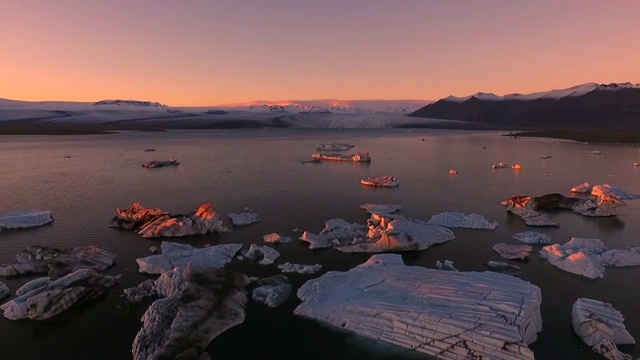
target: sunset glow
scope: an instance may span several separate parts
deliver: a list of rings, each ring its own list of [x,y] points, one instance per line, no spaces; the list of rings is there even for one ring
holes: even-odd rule
[[[213,105],[239,102],[318,99],[409,99],[436,100],[450,95],[465,96],[480,91],[502,95],[559,89],[585,83],[640,82],[640,27],[638,23],[640,3],[629,1],[611,3],[600,1],[550,1],[526,2],[502,0],[467,2],[432,1],[332,0],[317,2],[292,0],[179,2],[171,1],[59,1],[27,0],[4,2],[0,8],[0,38],[3,48],[0,64],[0,98],[35,101],[49,100],[92,101],[117,98],[154,101],[173,106]]]

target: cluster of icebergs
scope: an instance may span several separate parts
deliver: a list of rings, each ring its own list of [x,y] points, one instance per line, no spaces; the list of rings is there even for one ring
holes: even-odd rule
[[[476,213],[442,212],[425,221],[400,215],[401,206],[394,204],[364,204],[360,207],[370,215],[365,224],[350,223],[342,219],[329,219],[320,233],[304,232],[298,239],[308,243],[310,249],[331,248],[343,252],[378,253],[362,264],[346,272],[329,271],[304,283],[297,291],[299,302],[293,314],[317,320],[333,327],[441,359],[481,358],[534,359],[534,353],[528,347],[542,330],[541,305],[543,296],[539,287],[509,274],[491,271],[479,272],[458,271],[450,260],[436,263],[437,269],[405,265],[399,252],[423,250],[455,239],[454,228],[493,230],[500,225]],[[273,247],[290,242],[292,238],[276,233],[263,235],[262,244],[224,244],[201,248],[164,240],[156,253],[136,259],[140,272],[160,276],[123,291],[128,304],[138,304],[153,301],[141,319],[142,326],[132,343],[133,358],[208,358],[206,348],[213,339],[228,329],[244,322],[249,299],[276,308],[289,300],[294,290],[286,274],[294,272],[311,276],[323,269],[321,264],[276,263],[281,254]],[[48,275],[29,281],[16,291],[16,297],[0,305],[6,319],[43,320],[102,296],[119,281],[119,277],[100,274],[113,264],[116,254],[111,249],[95,246],[66,249],[32,246],[16,256],[16,263],[0,265],[0,277],[36,273]],[[534,246],[541,245],[540,256],[562,270],[591,278],[602,278],[606,266],[640,266],[640,247],[608,250],[599,239],[573,238],[565,244],[552,244],[548,234],[526,231],[513,235],[521,244],[497,243],[492,248],[504,259],[523,259],[530,256]],[[109,226],[133,230],[145,238],[166,238],[227,231],[212,204],[205,203],[188,215],[172,215],[160,208],[148,208],[135,203],[125,209],[119,209]],[[610,359],[629,358],[617,349],[616,344],[633,344],[634,340],[624,327],[624,318],[612,306],[593,299],[580,298],[574,305],[572,319],[574,330],[592,349]],[[557,193],[535,197],[513,197],[504,203],[510,211],[528,221],[545,216],[537,210],[551,207],[565,208],[582,213],[591,199],[567,198]],[[268,278],[254,278],[225,268],[233,261],[253,261],[265,266],[276,266],[282,273]],[[588,187],[594,197],[618,199],[637,198],[619,189],[606,185]],[[22,212],[23,216],[0,216],[22,226],[46,223],[46,212]],[[261,220],[250,208],[240,213],[228,214],[233,225],[245,225]],[[517,266],[505,262],[488,261],[488,268],[501,271],[518,270]],[[0,301],[12,297],[8,287],[0,281]]]

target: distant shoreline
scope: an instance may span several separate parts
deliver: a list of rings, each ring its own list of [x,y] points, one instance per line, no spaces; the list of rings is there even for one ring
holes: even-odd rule
[[[159,122],[143,124],[116,124],[112,123],[92,124],[69,124],[35,123],[23,120],[0,122],[0,135],[14,136],[19,135],[87,135],[112,134],[124,131],[148,131],[188,130],[233,129],[268,128],[293,128],[280,121],[240,120],[219,121],[215,123],[199,124],[179,124],[169,122],[165,123]],[[640,143],[640,130],[615,131],[599,129],[565,130],[546,129],[534,130],[536,129],[525,130],[507,129],[480,123],[443,121],[430,123],[415,123],[399,124],[393,127],[401,129],[428,129],[471,130],[504,131],[509,132],[503,136],[522,137],[534,137],[572,140],[582,142],[605,143],[622,143],[629,144]]]

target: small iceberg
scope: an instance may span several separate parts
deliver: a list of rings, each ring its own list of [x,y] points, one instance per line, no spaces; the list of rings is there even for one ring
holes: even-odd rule
[[[623,315],[610,304],[597,300],[585,298],[580,298],[573,304],[572,311],[572,326],[575,332],[587,345],[592,347],[597,352],[609,359],[632,359],[631,356],[621,353],[618,349],[616,345],[631,345],[635,344],[635,340],[629,332],[625,329]]]
[[[26,210],[10,212],[0,213],[0,230],[13,229],[20,229],[36,227],[48,224],[53,221],[52,211],[46,210],[37,210],[33,209],[31,210]]]
[[[513,245],[504,243],[500,243],[493,246],[493,250],[497,252],[502,258],[507,259],[524,259],[529,256],[532,250],[532,247],[528,245]]]
[[[589,182],[585,182],[581,184],[575,186],[570,189],[570,192],[575,193],[585,193],[590,192],[590,186]]]
[[[458,212],[443,212],[433,216],[426,222],[431,225],[438,225],[450,228],[460,228],[479,229],[494,230],[498,225],[497,221],[490,222],[481,215],[474,213],[466,214]]]
[[[233,225],[238,226],[243,226],[259,222],[260,220],[259,215],[253,212],[243,212],[239,213],[229,213],[228,215]]]
[[[492,166],[492,168],[495,169],[508,168],[508,165],[506,163],[500,162],[496,164],[494,164]]]
[[[369,177],[360,181],[362,185],[368,186],[381,187],[395,187],[399,186],[399,181],[397,177],[393,176],[376,176],[374,177]]]
[[[455,175],[458,174],[458,171],[454,169],[450,169],[452,170],[449,170],[449,174],[451,175]]]
[[[304,264],[295,264],[287,262],[278,266],[278,269],[280,269],[282,273],[289,273],[310,274],[314,274],[319,271],[322,267],[322,265],[317,263],[312,265]]]
[[[550,236],[546,234],[532,231],[525,231],[514,234],[513,238],[524,243],[529,244],[550,244],[551,240]]]
[[[551,155],[541,155],[540,158],[543,159],[547,159],[551,158]]]
[[[351,155],[333,154],[323,154],[317,153],[311,155],[312,160],[317,161],[322,161],[326,160],[331,161],[336,161],[359,162],[370,162],[371,158],[368,152],[360,152]]]
[[[286,302],[286,301],[290,296],[293,290],[291,282],[287,276],[280,274],[267,278],[263,278],[249,284],[247,288],[252,288],[251,295],[252,300],[263,303],[269,307],[273,308],[278,307]]]
[[[365,203],[360,206],[360,208],[366,210],[369,214],[373,213],[384,214],[392,214],[399,213],[401,209],[401,206],[396,204],[375,204]]]
[[[231,261],[238,251],[242,248],[242,244],[225,244],[202,248],[195,248],[190,245],[164,241],[161,245],[162,253],[141,258],[135,259],[139,267],[139,272],[151,274],[160,274],[171,270],[175,267],[185,268],[188,262],[199,268],[221,268],[226,264]]]
[[[175,159],[168,159],[170,160],[162,161],[151,161],[145,162],[142,166],[142,167],[149,168],[156,168],[170,166],[175,166],[179,165],[179,162]]]

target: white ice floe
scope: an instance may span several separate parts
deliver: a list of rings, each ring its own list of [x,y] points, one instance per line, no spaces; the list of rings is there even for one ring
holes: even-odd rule
[[[305,264],[294,264],[287,262],[278,266],[278,270],[279,269],[284,273],[291,273],[310,274],[314,274],[322,268],[322,264],[315,264],[311,265]]]
[[[251,296],[252,300],[263,303],[269,307],[274,308],[283,304],[290,297],[292,290],[292,286],[290,281],[286,275],[279,274],[272,277],[259,279],[251,285],[255,286],[251,292]]]
[[[164,273],[156,280],[147,280],[135,288],[125,289],[124,293],[129,303],[137,303],[149,300],[155,300],[148,308],[141,319],[142,327],[136,335],[132,345],[133,360],[140,360],[166,358],[171,359],[197,359],[202,360],[211,359],[205,350],[210,342],[228,329],[245,322],[247,297],[244,288],[249,282],[248,276],[223,269],[207,268],[196,268],[188,264],[185,269],[179,267]]]
[[[0,310],[4,311],[4,317],[11,320],[29,319],[36,320],[45,320],[71,308],[103,296],[107,293],[107,289],[114,286],[118,283],[120,276],[111,276],[97,273],[89,269],[80,269],[64,276],[54,281],[43,283],[44,286],[35,287],[19,296],[1,305]]]
[[[591,278],[600,278],[604,277],[605,267],[610,266],[622,267],[623,266],[636,266],[640,265],[640,247],[629,248],[625,249],[615,249],[609,250],[600,239],[581,238],[573,237],[570,241],[562,245],[558,244],[549,245],[540,250],[540,254],[542,258],[546,258],[552,264],[563,270],[573,273]]]
[[[609,359],[631,359],[631,356],[622,353],[617,349],[616,345],[628,345],[635,344],[635,340],[629,332],[625,328],[623,315],[610,304],[597,300],[585,298],[580,298],[573,304],[572,311],[572,326],[577,335],[589,346]]]
[[[280,255],[280,253],[274,249],[270,247],[265,245],[251,244],[249,250],[244,253],[244,256],[250,259],[256,259],[260,258],[259,263],[263,265],[269,265],[273,263]]]
[[[482,229],[493,230],[498,226],[498,222],[496,221],[491,222],[479,214],[474,213],[466,214],[458,212],[443,212],[433,216],[426,222],[431,225],[438,225],[450,228],[459,228]]]
[[[46,211],[38,210],[23,210],[19,211],[0,213],[0,230],[9,229],[20,229],[41,226],[49,223],[53,220],[52,211],[44,210]]]
[[[514,234],[513,238],[524,243],[529,244],[550,244],[551,240],[550,236],[546,234],[538,232],[530,231],[521,232]]]
[[[169,242],[164,241],[161,245],[162,253],[141,258],[135,259],[139,267],[139,273],[160,274],[171,270],[175,267],[185,268],[188,261],[194,266],[200,268],[221,268],[226,264],[231,261],[237,252],[242,248],[242,244],[227,244],[219,245],[203,248],[194,248],[192,245]]]
[[[488,261],[486,264],[489,269],[505,272],[510,272],[521,269],[518,266],[510,264],[506,262],[502,261]]]
[[[247,225],[261,221],[260,220],[260,218],[258,214],[251,212],[243,212],[241,213],[231,213],[228,215],[233,225],[240,226]]]
[[[533,248],[528,245],[513,245],[504,243],[500,243],[493,246],[493,250],[497,252],[502,258],[509,259],[524,259],[529,256]]]
[[[399,179],[394,176],[376,176],[372,177],[368,177],[360,180],[361,184],[366,186],[381,187],[395,187],[399,186]]]
[[[363,209],[369,213],[386,214],[392,214],[400,212],[402,206],[394,204],[375,204],[365,203],[360,206],[361,209]]]
[[[323,230],[318,235],[305,231],[299,240],[310,242],[310,249],[333,247],[343,252],[375,252],[398,251],[410,251],[423,250],[433,245],[452,240],[456,237],[450,229],[437,225],[430,225],[421,220],[405,218],[401,215],[389,214],[377,214],[373,213],[367,222],[367,226],[356,224],[350,224],[341,219],[333,219],[326,222]]]
[[[413,350],[434,358],[445,359],[485,358],[490,359],[534,359],[534,354],[528,347],[536,338],[542,327],[540,308],[542,294],[538,287],[515,277],[493,272],[462,272],[446,271],[415,266],[405,266],[399,254],[381,254],[372,256],[368,261],[346,272],[331,271],[318,278],[310,280],[300,287],[297,294],[302,303],[294,310],[294,314],[318,320],[342,331],[346,330],[374,340]]]

